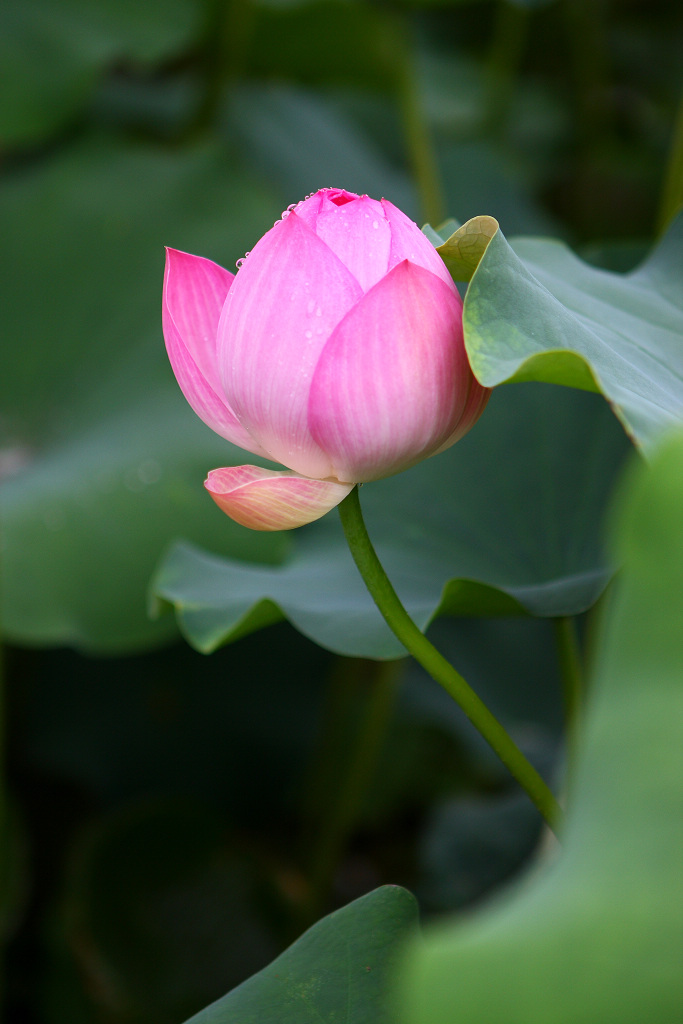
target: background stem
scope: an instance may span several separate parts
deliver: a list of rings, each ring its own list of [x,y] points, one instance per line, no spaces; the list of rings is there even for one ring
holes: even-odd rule
[[[332,681],[333,691],[340,684],[347,696],[360,688],[360,713],[353,716],[352,735],[347,724],[342,737],[333,737],[332,764],[323,765],[324,791],[317,801],[322,813],[316,822],[311,860],[310,888],[300,924],[303,929],[316,920],[324,910],[341,857],[358,822],[364,800],[372,781],[393,714],[403,661],[377,662],[343,659],[343,672]],[[339,702],[333,692],[334,731],[339,732]],[[323,756],[327,753],[329,737],[327,736]]]
[[[425,113],[422,108],[420,84],[416,69],[414,55],[407,22],[402,19],[398,24],[396,33],[398,54],[397,81],[399,105],[403,123],[405,142],[420,201],[422,219],[436,228],[445,219],[445,205],[438,163]]]
[[[400,641],[429,674],[446,689],[524,789],[550,827],[555,830],[560,823],[562,812],[552,792],[536,770],[524,756],[506,731],[464,679],[425,637],[412,620],[401,603],[375,552],[365,527],[356,486],[338,507],[346,538],[354,560],[369,591],[386,622]]]
[[[525,50],[528,34],[529,12],[526,8],[517,7],[506,0],[500,0],[496,10],[491,43],[486,66],[486,89],[485,128],[495,137],[499,137],[506,125],[512,104],[515,98],[515,87]]]
[[[671,143],[665,175],[659,213],[658,232],[662,235],[683,205],[683,95],[679,105],[672,133]]]

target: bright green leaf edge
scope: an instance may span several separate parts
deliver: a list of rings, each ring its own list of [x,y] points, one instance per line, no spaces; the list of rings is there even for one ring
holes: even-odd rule
[[[482,1024],[576,1024],[580,1021],[598,1021],[602,1024],[640,1024],[647,1020],[670,1024],[680,1021],[683,1002],[683,875],[680,854],[683,844],[683,776],[682,772],[683,726],[683,432],[678,432],[653,453],[651,465],[632,465],[620,490],[612,534],[622,573],[602,625],[586,718],[576,740],[576,764],[569,780],[567,824],[561,847],[534,875],[470,918],[437,927],[411,950],[401,972],[401,1005],[405,1024]]]
[[[375,890],[317,922],[271,964],[192,1018],[188,1024],[336,1024],[387,1024],[394,1019],[388,1008],[387,983],[395,968],[404,943],[417,929],[417,905],[413,896],[401,887],[388,885]]]
[[[441,232],[427,231],[430,240],[443,239],[437,248],[457,281],[471,279],[465,298],[463,316],[466,348],[476,377],[486,386],[525,381],[541,381],[603,393],[629,436],[648,453],[664,430],[683,420],[683,245],[683,215],[678,217],[656,249],[640,267],[628,274],[612,273],[587,265],[560,242],[542,239],[517,239],[509,244],[499,229],[491,233],[492,218],[474,217],[445,240]]]

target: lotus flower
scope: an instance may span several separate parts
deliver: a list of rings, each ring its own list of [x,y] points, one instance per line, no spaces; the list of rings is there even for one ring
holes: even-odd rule
[[[204,484],[218,505],[238,523],[260,530],[289,529],[317,519],[340,502],[358,482],[372,481],[398,472],[449,447],[473,426],[490,395],[473,377],[462,341],[462,301],[443,261],[419,228],[387,200],[378,201],[338,189],[323,189],[287,211],[242,262],[235,276],[209,260],[168,249],[163,300],[163,329],[171,364],[186,399],[208,426],[238,447],[287,467],[287,472],[245,465],[212,470]]]

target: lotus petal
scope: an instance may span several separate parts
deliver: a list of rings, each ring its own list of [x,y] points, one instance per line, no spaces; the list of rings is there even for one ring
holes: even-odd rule
[[[363,294],[355,277],[294,211],[258,242],[240,269],[222,312],[218,330],[218,357],[225,394],[236,415],[272,459],[305,476],[323,479],[332,475],[329,459],[309,434],[307,411],[309,388],[317,360],[333,329]]]
[[[362,298],[334,331],[321,356],[312,382],[309,405],[309,420],[312,436],[331,458],[334,477],[340,480],[367,481],[397,472],[436,452],[457,429],[468,401],[472,376],[463,344],[459,295],[429,271],[404,260]]]
[[[220,313],[235,276],[210,260],[169,248],[167,252],[163,294],[162,319],[166,347],[173,370],[183,393],[193,409],[208,426],[221,436],[254,454],[268,456],[241,424],[224,398],[216,359],[216,337]]]
[[[210,472],[204,485],[218,506],[231,518],[242,525],[255,530],[269,531],[293,529],[316,520],[332,509],[350,493],[354,484],[346,485],[331,481],[310,479],[286,471],[275,471],[249,465],[216,469]]]

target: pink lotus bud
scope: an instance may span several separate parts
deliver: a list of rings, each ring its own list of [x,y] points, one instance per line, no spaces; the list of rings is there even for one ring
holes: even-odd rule
[[[472,375],[462,340],[462,302],[441,257],[417,226],[387,200],[378,201],[337,189],[323,189],[291,209],[257,244],[234,276],[208,260],[168,249],[164,289],[163,320],[167,350],[179,384],[192,407],[211,428],[238,446],[288,467],[294,473],[274,473],[253,467],[213,471],[205,485],[221,508],[242,523],[257,529],[292,528],[319,517],[343,499],[355,483],[389,476],[449,447],[473,426],[490,396]]]

